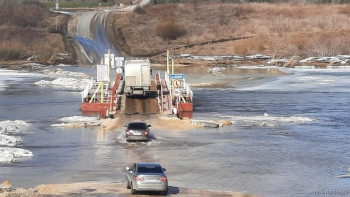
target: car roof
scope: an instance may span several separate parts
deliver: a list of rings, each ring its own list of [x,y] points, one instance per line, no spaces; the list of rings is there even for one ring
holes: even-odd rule
[[[127,123],[130,124],[147,124],[144,122],[129,122],[131,123]]]
[[[141,167],[148,166],[154,166],[158,167],[159,166],[160,168],[160,164],[156,163],[136,163],[137,165]]]

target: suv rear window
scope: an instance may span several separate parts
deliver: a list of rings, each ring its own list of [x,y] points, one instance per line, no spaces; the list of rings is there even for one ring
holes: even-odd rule
[[[139,166],[138,169],[138,173],[163,173],[162,168],[159,166]]]
[[[147,125],[144,123],[131,123],[128,125],[128,129],[135,130],[143,130],[147,129]]]

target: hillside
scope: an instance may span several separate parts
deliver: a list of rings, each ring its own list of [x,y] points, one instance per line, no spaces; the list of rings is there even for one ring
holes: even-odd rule
[[[29,60],[47,64],[66,63],[75,63],[75,54],[72,39],[66,36],[66,28],[69,18],[68,16],[51,13],[48,7],[45,7],[41,4],[33,2],[7,1],[0,1],[0,28],[1,32],[0,43],[0,61],[4,64],[9,64],[13,60],[20,60],[25,61]]]
[[[132,13],[121,15],[115,12],[111,17],[112,23],[111,32],[118,40],[117,42],[121,49],[131,56],[152,56],[153,61],[163,61],[159,55],[164,53],[167,49],[172,49],[171,52],[175,54],[214,55],[246,55],[260,53],[277,57],[285,57],[298,56],[302,57],[319,56],[327,56],[343,54],[350,54],[350,4],[308,4],[286,3],[273,4],[269,3],[248,3],[242,4],[201,2],[203,3],[169,4],[159,4],[137,9]]]

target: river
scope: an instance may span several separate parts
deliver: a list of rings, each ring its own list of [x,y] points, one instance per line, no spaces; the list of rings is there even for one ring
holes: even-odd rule
[[[235,124],[221,128],[204,128],[187,131],[170,131],[155,129],[151,130],[155,139],[147,143],[126,143],[123,137],[123,130],[106,131],[90,128],[56,128],[49,126],[60,118],[69,116],[80,115],[80,92],[36,85],[32,83],[48,77],[44,74],[29,73],[25,72],[10,76],[6,70],[0,70],[0,120],[23,120],[32,124],[23,136],[24,148],[31,150],[35,156],[31,159],[16,163],[0,164],[0,181],[9,180],[17,187],[28,187],[45,183],[59,183],[93,181],[122,182],[125,177],[125,166],[130,163],[139,161],[160,162],[167,170],[169,184],[173,186],[206,189],[242,191],[265,196],[313,196],[330,191],[350,192],[348,188],[350,179],[335,177],[341,174],[346,174],[350,164],[350,153],[349,149],[350,137],[350,68],[332,69],[314,69],[308,68],[284,69],[253,67],[228,68],[215,75],[209,75],[206,68],[196,68],[186,67],[177,70],[185,74],[187,82],[194,84],[212,82],[218,84],[211,87],[194,87],[194,119],[232,120]],[[65,67],[66,70],[92,73],[92,69],[79,67]],[[150,119],[155,117],[151,115],[144,117]]]

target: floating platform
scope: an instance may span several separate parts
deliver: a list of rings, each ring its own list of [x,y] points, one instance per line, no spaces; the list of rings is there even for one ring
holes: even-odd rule
[[[123,73],[125,65],[124,58],[120,57],[114,57],[114,55],[109,53],[105,55],[105,59],[104,62],[110,62],[107,64],[97,65],[97,74],[96,79],[92,78],[89,84],[83,89],[82,96],[81,110],[83,114],[98,114],[104,118],[116,114],[117,110],[120,110],[126,114],[141,114],[162,113],[166,115],[174,114],[179,118],[193,118],[193,93],[189,85],[186,83],[184,75],[180,73],[174,74],[170,74],[169,70],[161,74],[159,70],[156,74],[154,80],[151,80],[150,93],[147,98],[143,95],[142,99],[136,96],[125,96],[124,93],[125,86]],[[116,65],[115,70],[118,74],[116,76],[114,81],[110,80],[110,70],[115,67],[112,66]]]

